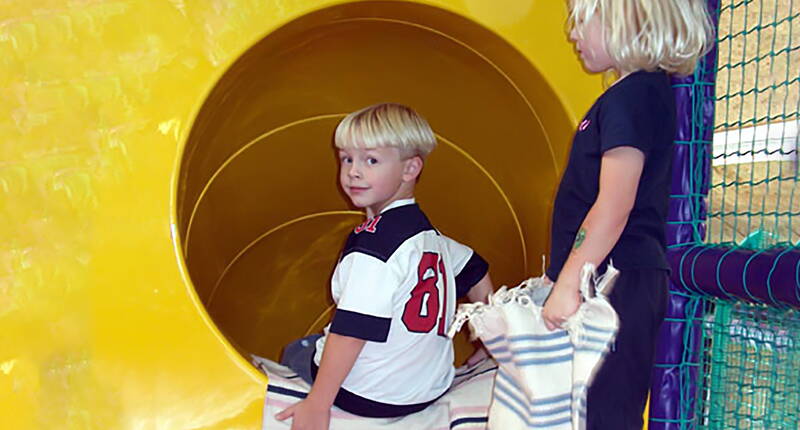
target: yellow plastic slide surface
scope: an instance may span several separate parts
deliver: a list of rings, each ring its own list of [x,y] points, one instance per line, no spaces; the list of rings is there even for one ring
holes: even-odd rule
[[[490,262],[495,283],[514,283],[540,271],[540,257],[545,254],[551,202],[576,121],[602,89],[598,78],[584,74],[564,33],[566,2],[544,0],[444,0],[371,2],[227,0],[41,0],[0,3],[0,342],[0,429],[258,429],[266,379],[246,362],[249,353],[275,358],[285,342],[324,326],[330,305],[327,282],[346,234],[361,219],[337,190],[336,163],[331,142],[333,127],[345,113],[382,100],[409,104],[429,119],[441,142],[427,163],[416,197],[435,225],[446,234],[472,246]]]

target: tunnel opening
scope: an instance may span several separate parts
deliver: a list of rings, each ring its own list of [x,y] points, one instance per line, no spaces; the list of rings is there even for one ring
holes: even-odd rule
[[[551,201],[557,182],[557,161],[573,127],[560,101],[529,60],[497,34],[468,19],[432,6],[394,2],[360,2],[327,8],[296,19],[258,41],[228,69],[205,100],[186,143],[178,180],[177,207],[178,231],[185,263],[198,296],[215,325],[239,351],[276,359],[283,345],[300,336],[321,330],[330,316],[329,278],[347,233],[362,220],[361,213],[351,208],[337,188],[337,165],[332,146],[333,128],[346,113],[377,102],[390,101],[410,105],[430,121],[440,144],[430,157],[417,191],[417,200],[439,230],[477,250],[489,261],[495,284],[513,284],[539,270],[538,260],[545,251]],[[461,359],[466,339],[459,339]]]

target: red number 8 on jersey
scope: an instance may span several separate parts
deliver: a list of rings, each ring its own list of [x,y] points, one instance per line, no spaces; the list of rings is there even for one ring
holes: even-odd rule
[[[445,336],[445,325],[447,301],[447,282],[443,260],[439,260],[439,254],[431,252],[424,252],[418,267],[418,282],[411,292],[411,298],[406,302],[402,318],[403,323],[409,331],[419,333],[428,333],[436,326],[438,318],[439,327],[436,334]],[[438,283],[440,275],[444,283],[444,296],[442,300],[445,306],[440,306]]]

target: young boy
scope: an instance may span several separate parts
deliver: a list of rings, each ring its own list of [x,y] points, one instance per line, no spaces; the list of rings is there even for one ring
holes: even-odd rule
[[[465,296],[472,301],[485,301],[492,288],[487,264],[478,254],[438,232],[414,201],[414,190],[426,157],[435,148],[436,140],[428,123],[410,108],[396,104],[377,104],[348,115],[337,127],[335,137],[340,163],[340,186],[355,206],[365,210],[367,219],[349,235],[331,280],[332,295],[336,305],[335,315],[315,344],[305,339],[307,353],[290,351],[304,348],[295,344],[288,346],[282,361],[303,375],[302,366],[309,366],[313,386],[307,398],[278,414],[279,421],[293,416],[292,429],[328,429],[331,404],[362,417],[397,417],[420,411],[446,392],[454,378],[453,345],[445,334],[455,312],[456,299]]]

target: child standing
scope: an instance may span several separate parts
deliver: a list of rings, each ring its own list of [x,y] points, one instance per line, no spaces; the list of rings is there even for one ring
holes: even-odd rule
[[[314,381],[308,397],[277,415],[280,420],[293,417],[292,429],[328,429],[331,404],[362,417],[397,417],[419,411],[432,403],[450,387],[454,375],[453,346],[446,333],[455,312],[457,298],[465,296],[472,301],[484,301],[492,289],[487,263],[468,247],[443,235],[434,228],[414,200],[414,190],[426,157],[435,148],[436,140],[427,122],[410,108],[396,104],[378,104],[348,115],[336,129],[335,144],[338,149],[341,188],[355,206],[365,209],[367,219],[349,235],[331,280],[331,292],[337,308],[332,321],[315,342],[305,339],[307,348],[294,344],[287,348],[282,361]]]
[[[590,73],[611,73],[617,79],[598,99],[580,123],[574,137],[570,157],[555,199],[552,224],[550,264],[545,274],[556,283],[544,307],[543,316],[550,330],[559,326],[580,306],[579,277],[583,263],[592,262],[602,271],[610,260],[621,272],[609,299],[621,319],[616,342],[589,388],[587,403],[587,429],[640,429],[649,386],[657,336],[666,308],[669,267],[665,258],[665,227],[669,196],[675,122],[675,104],[668,74],[690,74],[712,41],[713,32],[703,0],[571,0],[570,36],[585,67]]]

